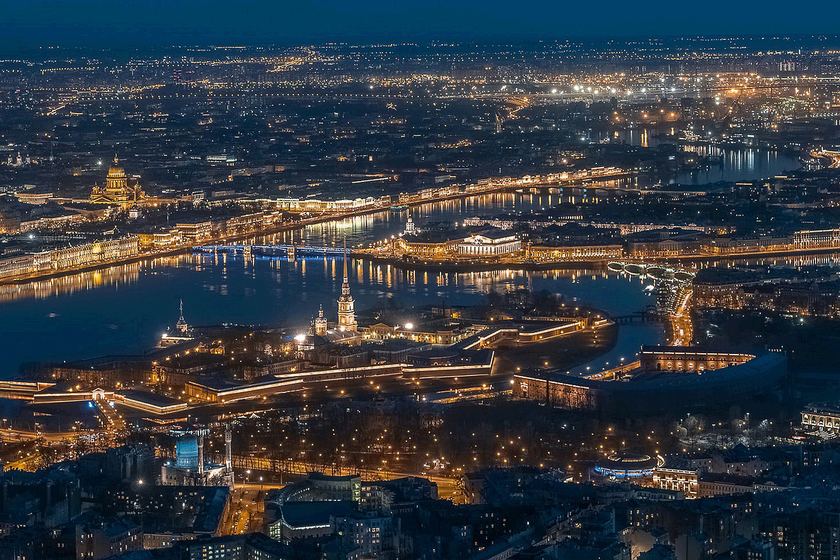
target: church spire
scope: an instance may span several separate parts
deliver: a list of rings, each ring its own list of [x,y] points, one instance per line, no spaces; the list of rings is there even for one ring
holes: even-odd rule
[[[354,300],[350,292],[350,288],[348,270],[348,262],[346,244],[346,236],[344,242],[344,255],[343,272],[344,276],[341,291],[341,295],[338,300],[338,320],[339,329],[343,331],[357,331],[357,326],[355,315],[355,309]]]
[[[346,236],[344,237],[343,266],[343,273],[344,283],[348,283],[348,278],[347,257],[347,253]]]
[[[346,245],[346,236],[344,240],[343,265],[343,272],[342,295],[345,296],[350,296],[350,290],[348,270],[348,257]]]
[[[190,330],[190,328],[184,317],[183,308],[183,300],[179,298],[179,311],[180,313],[179,318],[176,324],[176,328],[179,332],[183,334],[187,334]]]

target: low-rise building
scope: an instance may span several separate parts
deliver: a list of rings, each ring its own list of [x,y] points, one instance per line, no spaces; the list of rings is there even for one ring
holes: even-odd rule
[[[128,519],[95,519],[76,524],[76,560],[100,560],[143,548],[143,533],[140,526]]]
[[[800,426],[804,429],[830,433],[835,434],[840,433],[840,408],[824,404],[813,403],[806,406],[801,413],[801,419]]]
[[[505,255],[520,251],[522,247],[522,242],[513,232],[495,229],[491,229],[478,233],[473,234],[462,240],[456,243],[455,247],[459,255],[473,257],[488,257]]]

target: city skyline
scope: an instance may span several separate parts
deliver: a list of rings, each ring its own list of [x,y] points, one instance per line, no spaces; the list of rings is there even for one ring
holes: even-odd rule
[[[0,225],[0,560],[836,560],[840,549],[840,229],[840,35],[813,34],[832,25],[837,6],[797,7],[788,13],[752,2],[736,4],[430,2],[347,2],[35,0],[0,7]]]

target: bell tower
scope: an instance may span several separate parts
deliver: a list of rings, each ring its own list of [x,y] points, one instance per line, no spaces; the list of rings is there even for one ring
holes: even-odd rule
[[[324,336],[327,334],[328,326],[327,320],[324,316],[323,306],[319,307],[319,312],[318,316],[314,321],[315,326],[314,330],[316,335],[320,336]]]
[[[357,331],[357,325],[355,315],[355,303],[350,291],[347,263],[347,258],[346,241],[345,239],[344,255],[342,293],[338,300],[338,326],[340,331]]]

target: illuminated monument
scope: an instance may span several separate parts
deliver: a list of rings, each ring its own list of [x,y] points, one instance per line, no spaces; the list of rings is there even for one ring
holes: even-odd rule
[[[161,484],[165,485],[186,486],[226,486],[233,487],[234,481],[234,475],[232,465],[232,434],[230,425],[225,425],[224,437],[225,445],[224,465],[205,460],[204,452],[204,439],[210,432],[205,428],[173,428],[169,433],[177,438],[175,445],[175,461],[165,461],[161,467]]]
[[[106,204],[119,205],[125,208],[131,207],[142,201],[146,196],[140,185],[138,180],[128,177],[123,168],[118,166],[118,159],[115,155],[113,164],[109,169],[105,187],[94,186],[90,196],[90,202],[98,204]]]
[[[350,289],[347,265],[347,253],[345,244],[342,293],[338,300],[338,330],[356,332],[357,330],[357,324],[355,316],[355,305],[354,300],[350,293]]]

